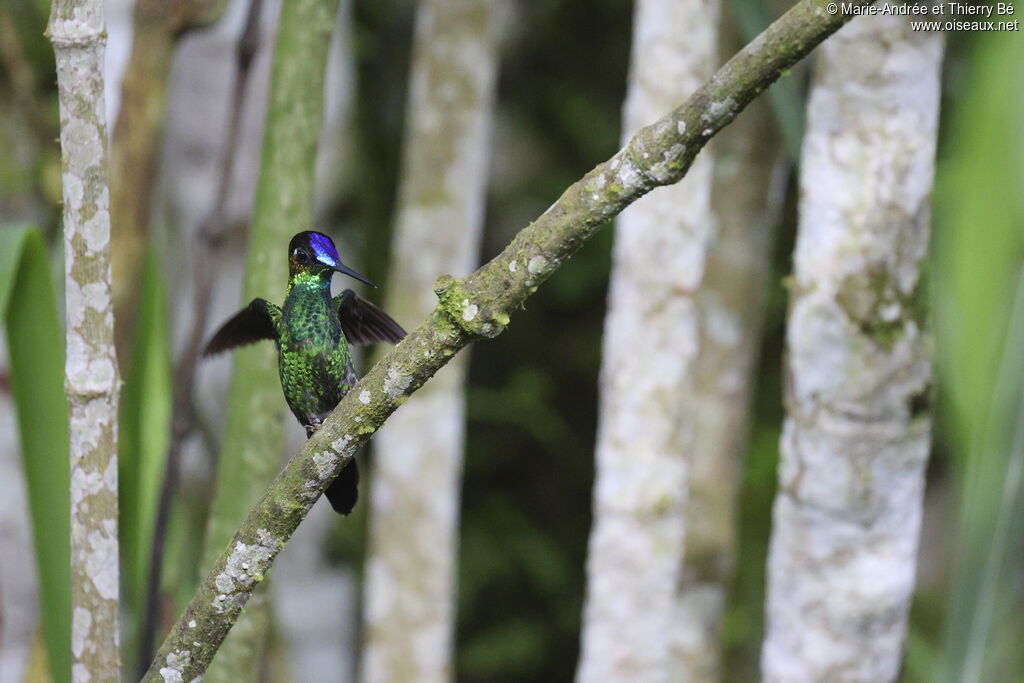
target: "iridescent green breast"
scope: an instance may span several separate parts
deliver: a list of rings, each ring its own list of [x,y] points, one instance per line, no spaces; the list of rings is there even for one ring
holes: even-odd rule
[[[306,426],[317,426],[335,406],[356,381],[348,347],[330,297],[329,287],[297,284],[291,287],[283,307],[278,335],[279,357],[279,373],[286,401],[298,420]]]

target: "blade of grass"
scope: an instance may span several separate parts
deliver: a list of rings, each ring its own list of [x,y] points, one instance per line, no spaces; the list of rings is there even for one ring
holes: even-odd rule
[[[1024,534],[1024,514],[1019,507],[1020,485],[1012,486],[1013,451],[1024,372],[1024,334],[1021,330],[1020,293],[1014,304],[1014,291],[1020,289],[1020,256],[1024,247],[1024,207],[1018,191],[1024,181],[1024,133],[1018,124],[1024,114],[1024,92],[1005,86],[1024,77],[1024,43],[995,33],[990,40],[976,41],[948,126],[946,153],[935,190],[934,294],[938,359],[955,467],[962,481],[956,569],[951,587],[944,651],[943,679],[948,681],[1019,680],[1024,662],[1020,648],[1001,646],[1004,639],[1020,635],[1020,619],[1005,614],[1014,604],[1004,563]],[[999,605],[998,595],[1008,596]]]
[[[143,608],[150,560],[149,555],[157,505],[170,431],[172,392],[172,377],[166,292],[158,261],[150,254],[143,269],[141,286],[138,292],[135,333],[131,358],[121,396],[119,426],[119,459],[120,535],[126,621],[126,641],[135,642]]]
[[[18,415],[19,433],[31,515],[40,588],[42,624],[51,669],[55,681],[69,680],[71,667],[70,488],[68,413],[64,392],[64,342],[42,235],[34,227],[19,227],[0,230],[0,312],[3,316],[10,359],[10,387]]]
[[[982,572],[979,577],[972,572],[969,582],[977,582],[977,587],[971,586],[977,597],[969,607],[969,616],[961,627],[959,618],[953,623],[950,633],[964,632],[964,639],[959,641],[963,652],[963,660],[955,662],[948,672],[958,681],[994,680],[994,674],[986,668],[994,664],[988,659],[991,650],[989,641],[999,621],[998,595],[1007,582],[1007,561],[1019,552],[1024,532],[1024,516],[1021,511],[1024,500],[1024,387],[1021,382],[1024,372],[1024,270],[1019,275],[1014,305],[993,398],[988,428],[984,437],[985,461],[1001,464],[1002,485],[974,494],[989,496],[994,504],[988,528],[981,530],[990,542],[981,559]]]

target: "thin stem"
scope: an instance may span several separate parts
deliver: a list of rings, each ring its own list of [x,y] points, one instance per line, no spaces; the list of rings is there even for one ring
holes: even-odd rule
[[[121,105],[113,133],[111,164],[111,200],[115,234],[112,256],[115,277],[113,294],[116,318],[116,342],[119,349],[128,349],[134,328],[135,298],[144,254],[160,149],[159,145],[166,111],[165,102],[174,52],[179,41],[189,32],[210,25],[222,15],[227,5],[226,0],[137,0],[134,7],[133,39],[131,56],[121,84]]]
[[[251,0],[244,29],[236,46],[236,70],[226,142],[220,162],[217,192],[213,208],[199,230],[200,243],[196,255],[197,269],[193,319],[186,347],[178,366],[172,417],[172,431],[161,487],[151,549],[145,611],[138,655],[138,676],[143,675],[152,656],[159,608],[160,581],[171,505],[179,483],[181,452],[185,440],[193,428],[191,404],[196,370],[208,316],[215,264],[218,260],[226,231],[226,206],[233,173],[233,162],[238,145],[241,117],[252,62],[259,43],[259,21],[262,11],[263,0]]]

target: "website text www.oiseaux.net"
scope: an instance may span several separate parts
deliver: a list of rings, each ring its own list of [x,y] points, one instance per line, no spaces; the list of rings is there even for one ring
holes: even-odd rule
[[[923,18],[911,20],[911,28],[915,31],[1020,31],[1020,19],[1010,19],[1015,13],[1015,8],[1012,2],[998,2],[987,5],[977,5],[964,2],[936,2],[918,4],[886,2],[880,4],[862,5],[851,2],[831,2],[825,8],[831,14],[878,16],[906,16]]]

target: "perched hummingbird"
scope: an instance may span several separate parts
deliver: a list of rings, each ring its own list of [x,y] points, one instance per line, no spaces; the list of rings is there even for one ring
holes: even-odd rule
[[[289,276],[284,304],[280,307],[260,298],[255,299],[224,324],[209,341],[204,351],[206,356],[265,339],[274,339],[278,352],[279,374],[285,398],[291,410],[310,437],[358,379],[351,360],[349,344],[367,344],[380,341],[398,343],[406,334],[402,327],[384,312],[349,289],[332,298],[329,290],[335,270],[375,287],[368,279],[343,264],[332,240],[322,233],[306,231],[293,236],[288,248]],[[356,462],[353,458],[325,492],[336,513],[349,514],[357,501],[359,475]]]

